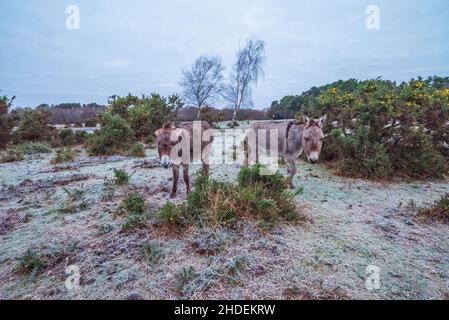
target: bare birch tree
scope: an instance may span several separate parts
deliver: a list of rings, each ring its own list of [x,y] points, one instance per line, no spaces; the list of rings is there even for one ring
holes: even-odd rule
[[[183,95],[187,102],[194,104],[198,109],[197,118],[200,119],[201,110],[218,99],[222,95],[223,85],[223,75],[222,75],[224,68],[220,57],[216,56],[209,57],[207,56],[200,56],[189,69],[182,69],[183,78],[180,83],[180,85],[183,89]]]
[[[257,84],[259,77],[264,72],[263,67],[265,60],[265,45],[263,41],[255,39],[248,39],[245,46],[239,49],[236,56],[237,58],[230,75],[230,82],[226,87],[224,97],[232,106],[234,110],[232,120],[232,122],[235,122],[238,110],[243,106],[252,106],[252,88]]]

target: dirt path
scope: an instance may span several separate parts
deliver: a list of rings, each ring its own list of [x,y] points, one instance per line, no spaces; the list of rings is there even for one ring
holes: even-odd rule
[[[121,232],[122,219],[113,219],[113,213],[127,192],[138,191],[144,195],[150,208],[155,211],[169,200],[170,182],[166,182],[172,172],[154,166],[155,150],[147,150],[147,160],[122,157],[88,158],[83,154],[72,164],[53,166],[49,164],[50,154],[17,163],[0,165],[0,298],[99,299],[115,298],[122,299],[139,297],[153,299],[197,298],[262,299],[357,298],[370,299],[447,298],[449,294],[449,225],[424,224],[417,221],[412,207],[428,205],[449,191],[449,184],[444,182],[407,183],[383,185],[365,181],[337,177],[321,167],[300,162],[295,184],[304,188],[304,193],[298,197],[298,204],[314,221],[306,225],[281,225],[263,234],[251,221],[243,221],[231,229],[172,232],[153,222],[144,230],[128,234]],[[30,246],[45,253],[52,263],[33,276],[18,274],[16,270],[19,259]],[[113,177],[112,168],[123,168],[133,173],[130,187],[121,188],[111,197],[104,188],[104,179]],[[81,275],[81,287],[74,291],[66,290],[65,265],[78,265]],[[380,268],[380,290],[368,291],[365,284],[366,268],[369,264]],[[232,181],[239,170],[239,166],[213,166],[212,178]],[[64,188],[83,191],[79,207],[73,209]],[[142,253],[142,246],[149,243],[160,249],[155,263]],[[173,201],[179,203],[185,199],[185,187],[181,181],[178,197]]]

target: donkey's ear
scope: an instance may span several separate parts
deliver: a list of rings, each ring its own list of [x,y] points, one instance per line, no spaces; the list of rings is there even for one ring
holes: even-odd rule
[[[311,120],[307,115],[303,115],[303,121],[306,126],[309,126],[311,122]]]
[[[325,115],[321,116],[318,120],[318,125],[321,129],[322,128],[327,118],[327,115]]]

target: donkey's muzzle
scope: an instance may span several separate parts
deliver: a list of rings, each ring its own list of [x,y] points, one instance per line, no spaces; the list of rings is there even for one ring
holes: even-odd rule
[[[170,158],[167,156],[163,156],[161,159],[160,163],[162,167],[166,168],[165,169],[169,168],[172,164]]]

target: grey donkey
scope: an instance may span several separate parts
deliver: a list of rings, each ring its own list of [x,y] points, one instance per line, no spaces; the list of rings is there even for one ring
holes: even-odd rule
[[[259,147],[264,148],[267,155],[272,155],[270,144],[270,130],[277,130],[278,134],[278,156],[283,158],[287,166],[287,171],[289,175],[289,183],[291,188],[294,188],[293,179],[297,171],[295,161],[304,151],[309,162],[315,164],[319,159],[322,147],[324,136],[323,130],[323,125],[326,120],[327,116],[325,115],[317,119],[312,119],[306,116],[303,117],[303,123],[299,124],[294,121],[274,122],[258,122],[252,125],[251,128],[256,140],[255,144],[246,142],[247,147],[246,164],[249,164],[249,159],[255,159],[257,164],[259,161]],[[259,130],[266,130],[266,146],[259,146]]]

